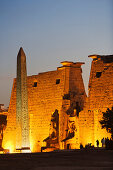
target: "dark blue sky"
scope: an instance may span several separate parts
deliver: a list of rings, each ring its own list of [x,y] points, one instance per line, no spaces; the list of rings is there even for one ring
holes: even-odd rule
[[[20,47],[22,46],[26,54],[27,58],[27,65],[28,75],[38,74],[40,72],[54,70],[59,66],[61,61],[67,60],[75,62],[78,61],[83,61],[86,63],[83,67],[83,76],[85,84],[87,90],[89,74],[90,70],[91,59],[86,56],[93,54],[105,55],[106,54],[113,54],[113,0],[0,0],[0,103],[4,103],[7,107],[10,99],[11,90],[13,82],[13,78],[16,77],[16,58]]]

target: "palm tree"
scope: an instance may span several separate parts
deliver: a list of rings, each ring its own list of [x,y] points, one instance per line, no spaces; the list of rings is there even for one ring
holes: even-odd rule
[[[107,132],[111,133],[111,137],[113,141],[113,106],[110,111],[109,107],[106,111],[107,112],[103,112],[103,116],[101,121],[100,122],[100,123],[102,127],[103,129],[104,127],[107,131]]]

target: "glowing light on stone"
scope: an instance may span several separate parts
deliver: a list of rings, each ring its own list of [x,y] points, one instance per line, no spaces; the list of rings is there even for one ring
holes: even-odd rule
[[[24,52],[22,48],[20,48],[17,58],[17,83],[16,104],[16,149],[18,149],[22,150],[22,149],[26,151],[25,147],[26,148],[30,148],[29,139],[29,122],[28,105],[27,87],[27,79],[26,62],[26,57]]]
[[[14,153],[14,146],[11,141],[7,141],[4,146],[4,149],[5,147],[8,151],[9,149],[9,153]]]

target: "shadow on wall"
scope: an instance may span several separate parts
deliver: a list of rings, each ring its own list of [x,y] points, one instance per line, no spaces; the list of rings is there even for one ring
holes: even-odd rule
[[[0,115],[0,150],[3,149],[2,146],[3,137],[3,133],[6,128],[7,124],[7,116],[5,115]]]

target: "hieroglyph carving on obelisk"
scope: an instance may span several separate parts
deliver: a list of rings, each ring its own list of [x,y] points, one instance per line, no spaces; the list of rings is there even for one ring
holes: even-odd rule
[[[17,58],[17,80],[16,97],[16,149],[25,149],[30,148],[29,135],[29,120],[28,107],[28,103],[27,86],[27,78],[26,61],[26,57],[24,52],[22,48],[20,48]]]

